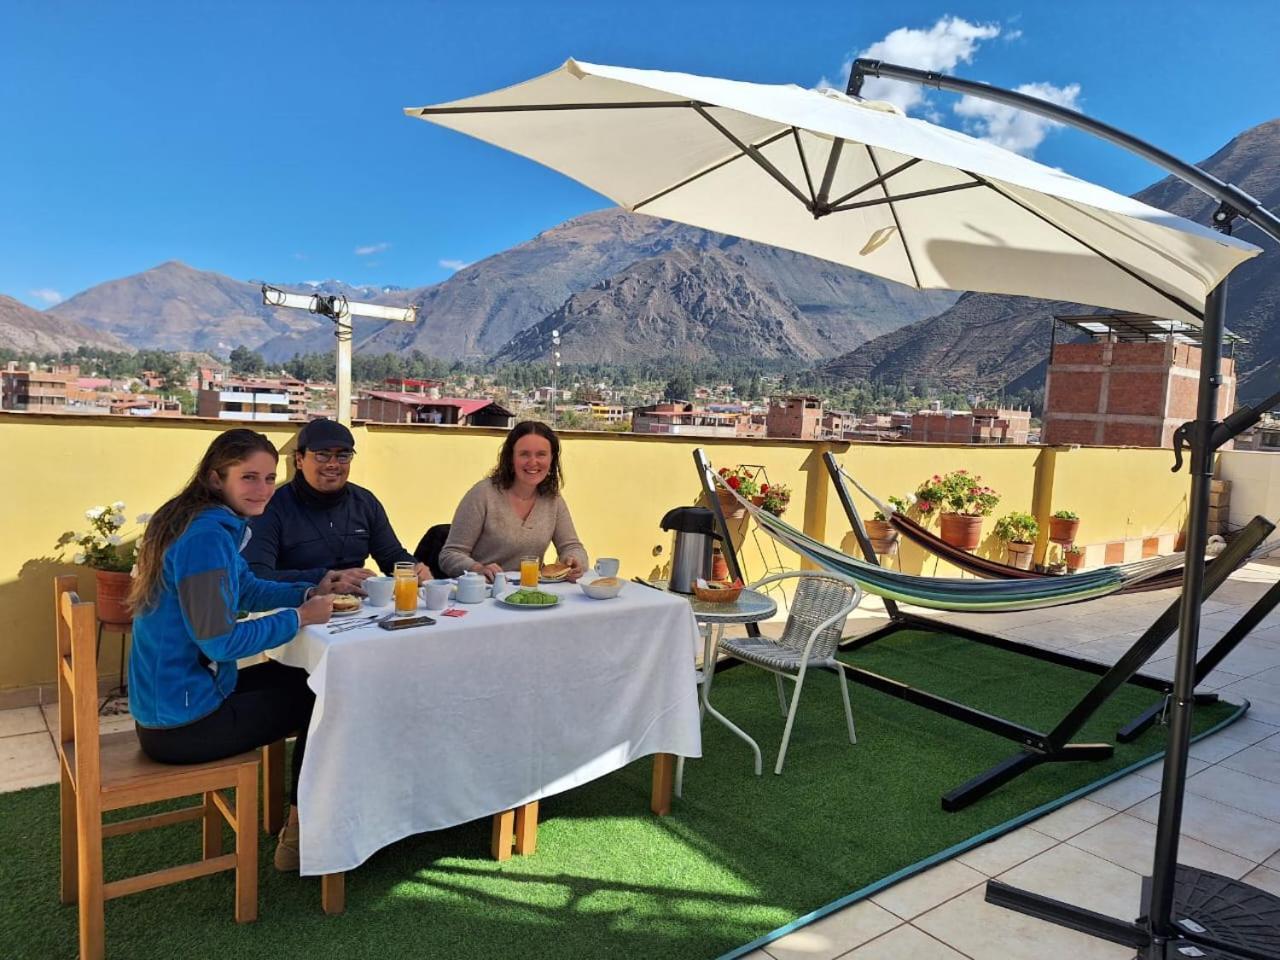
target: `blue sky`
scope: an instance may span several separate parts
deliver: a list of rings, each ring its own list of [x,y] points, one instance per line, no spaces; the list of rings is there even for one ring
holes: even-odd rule
[[[1280,33],[1280,2],[1247,2],[893,3],[856,1],[827,5],[739,2],[555,3],[285,3],[7,0],[0,11],[6,54],[0,61],[0,112],[6,133],[0,155],[0,292],[41,308],[95,284],[175,259],[236,277],[280,282],[338,278],[349,282],[414,286],[443,280],[458,268],[608,202],[556,173],[468,138],[403,116],[400,109],[480,93],[545,72],[571,56],[594,62],[815,86],[825,79],[843,90],[845,63],[864,51],[1001,85],[1030,85],[1191,160],[1203,159],[1242,129],[1280,115],[1272,42]],[[910,112],[1002,140],[1044,161],[1127,194],[1159,178],[1159,171],[1082,135],[964,107],[936,91]],[[1237,39],[1265,38],[1251,49]]]

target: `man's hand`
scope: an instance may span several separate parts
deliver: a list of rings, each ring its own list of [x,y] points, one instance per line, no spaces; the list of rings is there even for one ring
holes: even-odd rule
[[[565,580],[572,583],[576,582],[583,576],[584,572],[581,562],[575,557],[568,557],[563,562],[569,567],[569,571],[566,575]]]
[[[297,610],[301,627],[316,624],[323,624],[328,622],[332,613],[333,599],[332,595],[326,594],[322,595],[316,594],[302,604]]]
[[[362,568],[352,568],[343,570],[334,570],[327,572],[315,589],[316,595],[335,594],[352,594],[364,597],[365,592],[362,586],[364,580],[373,575],[372,571]]]
[[[493,563],[487,564],[477,563],[469,569],[485,576],[486,580],[491,583],[498,577],[502,576],[504,572],[500,564]]]
[[[415,571],[419,584],[435,578],[429,568],[423,563],[420,562],[415,565]]]

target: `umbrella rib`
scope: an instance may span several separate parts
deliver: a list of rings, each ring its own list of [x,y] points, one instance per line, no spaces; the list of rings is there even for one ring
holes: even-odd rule
[[[743,142],[722,124],[709,114],[701,104],[693,103],[691,108],[705,119],[719,132],[742,151],[754,162],[788,191],[808,209],[813,210],[810,202],[796,186],[792,183],[752,146]]]
[[[884,205],[891,205],[895,202],[934,196],[957,191],[977,188],[987,185],[979,182],[971,182],[911,192],[894,196],[887,195],[882,198],[856,202],[830,208],[830,212],[843,212],[875,206]]]
[[[1078,243],[1094,254],[1196,318],[1203,321],[1203,312],[1188,304],[1180,298],[1156,285],[1130,268],[1113,258],[1012,195],[1001,189],[992,182],[968,171],[963,172],[980,181],[994,192]]]
[[[826,213],[830,212],[828,200],[830,190],[845,140],[838,137],[834,139],[824,172],[822,183],[818,194],[815,206],[815,214],[819,211]]]
[[[696,108],[714,105],[690,100],[670,101],[609,102],[591,103],[522,104],[514,105],[462,107],[428,107],[418,108],[414,111],[418,117],[477,114],[557,111],[590,110]]]
[[[628,208],[633,212],[705,176],[747,155],[744,151],[740,150],[736,153],[640,201]],[[787,136],[789,131],[784,130],[769,137],[755,145],[756,150],[765,147]]]
[[[877,180],[865,185],[869,187],[876,182],[880,184],[887,199],[889,192],[886,181],[892,176],[918,162],[918,158],[913,158],[891,171],[886,175],[881,175],[880,166],[870,145],[864,144],[867,153],[868,159],[877,175]],[[921,288],[920,279],[907,240],[905,233],[902,229],[898,214],[892,202],[888,202],[888,206],[900,238],[903,251],[907,259],[916,289]]]
[[[912,166],[921,162],[919,158],[911,158],[886,174],[881,174],[879,166],[872,157],[872,165],[877,174],[876,178],[868,182],[831,202],[831,207],[835,208],[856,196],[878,185],[883,185],[891,178],[904,171]],[[871,159],[871,150],[869,145],[863,144],[867,151]]]
[[[805,175],[806,182],[812,203],[816,206],[816,197],[814,191],[813,183],[806,156],[799,137],[798,127],[792,126],[791,130],[803,171]]]

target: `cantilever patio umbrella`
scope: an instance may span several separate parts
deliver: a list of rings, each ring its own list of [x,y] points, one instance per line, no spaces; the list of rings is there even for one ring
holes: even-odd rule
[[[471,135],[559,170],[631,210],[809,254],[919,288],[984,291],[1087,303],[1199,324],[1207,292],[1257,248],[976,139],[902,114],[890,105],[826,91],[590,64],[570,60],[552,72],[501,90],[432,107],[406,108],[405,113]]]

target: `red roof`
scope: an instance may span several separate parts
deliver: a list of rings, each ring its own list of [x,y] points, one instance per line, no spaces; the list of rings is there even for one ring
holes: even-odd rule
[[[492,400],[487,398],[431,398],[420,394],[366,390],[365,395],[371,398],[394,402],[413,407],[457,407],[459,419],[467,416],[496,403]]]

